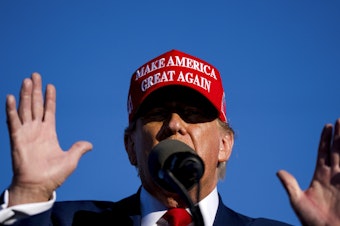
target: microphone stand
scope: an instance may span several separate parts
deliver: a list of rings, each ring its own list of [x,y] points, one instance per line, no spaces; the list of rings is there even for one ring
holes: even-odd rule
[[[183,199],[188,206],[192,215],[192,218],[194,222],[195,226],[204,226],[204,223],[202,215],[198,204],[196,205],[194,204],[189,195],[186,189],[183,185],[173,174],[170,170],[165,170],[164,173],[164,178],[168,183],[172,185],[172,187]],[[197,191],[197,201],[199,200],[200,186],[199,179],[197,185],[198,186]]]

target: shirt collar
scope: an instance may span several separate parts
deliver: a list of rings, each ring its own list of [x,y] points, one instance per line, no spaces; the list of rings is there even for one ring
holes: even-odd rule
[[[142,187],[140,196],[141,202],[141,226],[150,225],[154,226],[159,219],[163,216],[167,209],[162,203],[155,198]],[[218,195],[217,188],[215,188],[209,195],[199,202],[200,209],[204,220],[204,225],[208,226],[212,226],[215,218],[218,207],[219,200]]]

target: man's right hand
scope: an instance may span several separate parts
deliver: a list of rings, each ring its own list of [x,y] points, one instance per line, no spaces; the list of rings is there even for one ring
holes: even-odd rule
[[[86,141],[80,141],[75,143],[68,151],[64,151],[60,148],[56,132],[55,121],[56,99],[56,91],[53,85],[47,85],[45,96],[45,102],[43,97],[41,76],[37,73],[33,73],[31,77],[24,80],[20,92],[20,102],[17,110],[14,95],[7,95],[6,105],[8,128],[10,137],[12,158],[13,176],[12,182],[9,188],[9,206],[27,203],[40,202],[49,200],[53,193],[66,179],[75,169],[81,156],[88,151],[92,149],[92,144]]]

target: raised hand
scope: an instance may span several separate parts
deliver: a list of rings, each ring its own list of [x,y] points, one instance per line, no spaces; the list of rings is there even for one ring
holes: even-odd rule
[[[76,142],[68,151],[64,151],[60,148],[56,132],[55,123],[56,99],[56,91],[53,85],[47,85],[45,96],[45,102],[43,97],[41,76],[37,73],[33,73],[31,77],[23,81],[20,93],[20,102],[17,110],[14,95],[7,95],[6,106],[9,135],[10,135],[13,171],[13,177],[11,185],[9,189],[9,206],[26,203],[46,201],[50,198],[54,190],[59,187],[74,170],[81,156],[92,148],[92,144],[85,141]]]
[[[327,124],[323,129],[319,146],[317,161],[313,178],[309,188],[304,191],[301,190],[296,180],[292,175],[285,171],[279,171],[278,175],[288,194],[293,208],[303,225],[324,226],[328,225],[331,226],[340,225],[340,118],[335,122],[334,133],[333,130],[333,125]]]

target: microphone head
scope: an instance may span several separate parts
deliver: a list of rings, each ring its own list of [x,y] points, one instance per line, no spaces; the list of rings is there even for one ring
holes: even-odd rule
[[[171,182],[167,180],[167,177],[164,177],[165,173],[171,172],[182,185],[189,191],[196,183],[198,183],[204,172],[204,165],[203,161],[195,152],[191,147],[180,141],[176,140],[164,140],[159,143],[151,150],[148,161],[149,170],[152,177],[159,185],[170,192],[174,192],[175,190],[173,187]]]

